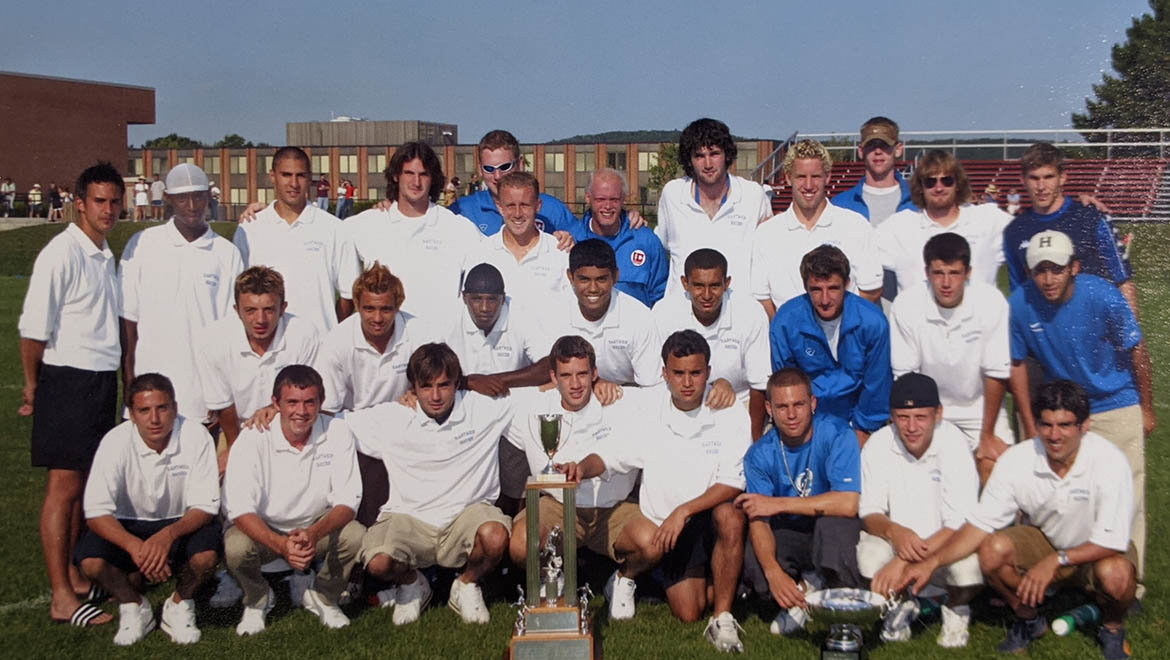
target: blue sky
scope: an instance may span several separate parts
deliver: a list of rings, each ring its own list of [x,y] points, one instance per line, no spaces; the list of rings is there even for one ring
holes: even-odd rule
[[[1149,10],[1145,0],[929,2],[753,2],[693,4],[675,1],[565,3],[500,0],[483,3],[318,2],[82,3],[48,1],[9,4],[4,13],[4,36],[0,41],[0,69],[155,87],[157,124],[130,128],[131,143],[174,132],[210,142],[233,131],[255,141],[284,142],[284,122],[328,119],[334,113],[376,119],[425,119],[459,124],[462,143],[473,143],[487,130],[506,127],[526,143],[610,130],[681,127],[698,116],[721,117],[739,136],[782,137],[794,132],[853,131],[869,115],[888,114],[907,130],[1065,128],[1110,64],[1110,49],[1137,15]]]

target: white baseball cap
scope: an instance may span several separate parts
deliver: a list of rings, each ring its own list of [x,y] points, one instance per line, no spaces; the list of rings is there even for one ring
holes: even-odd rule
[[[1026,262],[1029,269],[1035,269],[1040,263],[1047,261],[1063,267],[1069,263],[1075,254],[1073,245],[1069,237],[1064,233],[1053,230],[1046,230],[1036,234],[1030,239],[1026,252]]]
[[[167,174],[165,187],[168,194],[179,194],[209,190],[209,181],[207,176],[201,168],[189,163],[184,163],[176,166]]]

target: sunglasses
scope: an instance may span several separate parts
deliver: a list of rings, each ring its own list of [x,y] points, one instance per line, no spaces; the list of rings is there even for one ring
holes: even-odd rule
[[[951,176],[944,176],[940,177],[924,177],[922,180],[925,188],[933,188],[936,184],[941,182],[943,186],[949,188],[955,186],[955,178]]]
[[[516,159],[496,166],[488,165],[481,165],[481,169],[486,173],[490,174],[496,172],[497,170],[502,173],[505,173],[509,171],[518,163],[519,159]]]

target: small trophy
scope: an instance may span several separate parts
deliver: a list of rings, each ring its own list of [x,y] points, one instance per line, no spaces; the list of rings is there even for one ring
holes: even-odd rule
[[[542,447],[549,458],[549,462],[537,476],[537,480],[541,482],[564,482],[566,478],[564,474],[557,471],[553,462],[553,458],[559,448],[561,428],[561,414],[539,414],[540,436]]]
[[[543,596],[545,606],[551,607],[556,606],[560,593],[560,589],[564,579],[564,559],[562,555],[562,539],[563,535],[560,526],[554,526],[550,531],[545,545],[540,554],[540,571]]]
[[[870,626],[885,617],[894,603],[866,589],[836,588],[811,592],[805,596],[811,618],[829,624],[829,632],[822,645],[820,660],[865,660],[867,656],[862,633],[863,626]]]

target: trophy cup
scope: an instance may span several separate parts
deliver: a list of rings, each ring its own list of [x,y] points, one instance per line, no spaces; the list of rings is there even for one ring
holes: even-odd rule
[[[587,588],[577,589],[577,553],[575,529],[575,497],[577,484],[563,480],[558,482],[541,481],[539,477],[529,479],[526,488],[526,524],[527,540],[526,589],[522,589],[508,655],[513,660],[589,660],[595,657],[595,646],[588,614],[588,596],[592,594]],[[539,498],[542,490],[554,488],[562,489],[564,514],[559,526],[552,529],[542,550],[540,543]],[[556,415],[554,428],[559,432],[559,415]],[[542,440],[545,426],[542,415]]]
[[[537,476],[537,480],[541,482],[564,482],[566,477],[555,469],[553,458],[560,444],[561,419],[562,415],[555,413],[538,415],[540,427],[540,436],[542,447],[550,459],[545,467]]]
[[[822,646],[820,660],[865,660],[867,656],[861,627],[871,625],[882,619],[891,607],[892,602],[871,591],[861,589],[835,588],[812,592],[805,596],[811,618],[830,624],[829,633]]]

